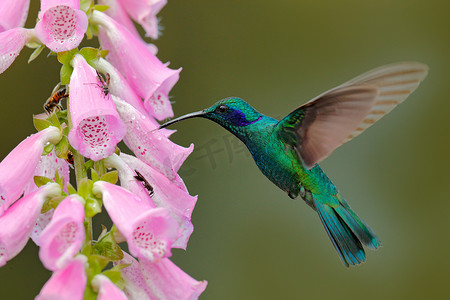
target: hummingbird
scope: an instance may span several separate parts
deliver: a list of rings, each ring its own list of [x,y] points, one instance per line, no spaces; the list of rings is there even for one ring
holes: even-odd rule
[[[363,245],[374,250],[382,246],[379,239],[370,227],[359,218],[318,164],[333,152],[336,148],[360,134],[403,101],[415,90],[428,73],[428,66],[417,62],[400,62],[376,68],[336,87],[316,97],[297,108],[280,120],[261,114],[241,98],[233,97],[226,98],[201,111],[190,113],[163,124],[158,128],[163,128],[183,120],[196,117],[206,118],[220,125],[233,134],[245,144],[261,172],[271,181],[293,199],[299,195],[318,215],[334,247],[343,263],[346,267],[357,265],[365,261],[366,257]]]

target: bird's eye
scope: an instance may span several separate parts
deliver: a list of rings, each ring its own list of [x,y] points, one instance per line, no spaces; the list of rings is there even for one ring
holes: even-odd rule
[[[228,106],[224,105],[221,105],[217,107],[215,111],[216,113],[223,114],[228,110]]]

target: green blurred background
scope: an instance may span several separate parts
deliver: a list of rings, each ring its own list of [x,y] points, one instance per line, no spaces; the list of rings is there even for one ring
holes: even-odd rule
[[[318,94],[370,69],[387,63],[412,60],[430,65],[429,76],[408,100],[361,136],[339,148],[321,165],[354,209],[374,230],[383,242],[383,248],[375,252],[368,250],[366,264],[349,269],[342,265],[316,214],[300,200],[292,200],[266,179],[240,144],[219,126],[203,119],[186,121],[173,126],[179,130],[173,137],[174,141],[185,146],[195,142],[196,149],[182,168],[181,173],[191,193],[200,195],[192,220],[195,228],[186,252],[174,249],[173,260],[194,278],[210,282],[201,299],[449,299],[450,261],[449,257],[450,241],[450,178],[448,171],[450,164],[450,102],[448,98],[450,59],[450,2],[444,0],[312,1],[253,1],[171,0],[161,14],[164,35],[156,42],[161,60],[171,62],[172,68],[183,67],[180,80],[172,92],[175,116],[202,109],[227,96],[241,96],[263,113],[279,118]],[[31,114],[43,112],[42,105],[58,80],[59,65],[54,58],[40,57],[28,66],[26,61],[32,50],[26,48],[11,67],[0,78],[0,117],[1,159],[33,130]],[[39,262],[37,248],[30,242],[24,251],[0,270],[1,299],[33,299],[50,275]],[[38,0],[34,1],[27,25],[32,28],[38,8]]]

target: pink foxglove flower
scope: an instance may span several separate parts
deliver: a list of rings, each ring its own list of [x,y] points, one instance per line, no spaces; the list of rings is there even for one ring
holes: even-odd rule
[[[115,102],[117,110],[121,118],[124,122],[127,128],[127,132],[125,136],[124,141],[137,157],[153,167],[171,179],[175,178],[176,174],[184,161],[193,150],[193,143],[189,148],[185,148],[172,142],[162,133],[157,130],[159,126],[154,124],[146,115],[139,112],[132,106],[122,101],[116,100]]]
[[[47,142],[56,143],[61,139],[62,135],[58,128],[52,126],[32,135],[23,141],[7,155],[0,164],[0,217],[14,201],[17,200],[32,179],[36,167],[39,161],[45,145]]]
[[[24,27],[28,13],[29,5],[30,0],[2,0],[0,3],[0,32],[18,27]]]
[[[197,196],[190,196],[184,187],[184,185],[181,187],[151,167],[135,157],[122,153],[121,153],[120,158],[132,169],[140,172],[154,189],[154,194],[152,198],[157,207],[162,207],[166,208],[170,211],[171,215],[178,223],[182,231],[182,236],[171,246],[179,248],[186,249],[187,243],[190,236],[193,231],[193,226],[191,222],[191,215],[197,200]]]
[[[25,246],[28,240],[34,224],[46,199],[50,197],[55,197],[60,195],[61,191],[60,186],[55,183],[49,183],[24,197],[20,199],[9,208],[0,218],[0,267],[6,264],[6,262],[16,256]]]
[[[4,72],[12,64],[15,59],[20,53],[22,49],[34,36],[34,29],[27,29],[19,27],[20,28],[14,28],[0,33],[0,74]]]
[[[138,261],[131,256],[124,252],[124,258],[120,263],[130,265],[122,270],[122,277],[125,282],[125,292],[130,300],[162,299],[169,300],[192,300],[197,299],[205,289],[207,285],[207,281],[197,281],[183,271],[167,258],[156,263],[152,263],[148,261]]]
[[[74,260],[63,268],[55,272],[50,279],[49,279],[41,290],[39,295],[34,299],[39,300],[61,299],[62,300],[82,300],[87,281],[87,277],[85,271],[85,266],[87,262],[87,258],[82,255],[78,255]]]
[[[166,118],[173,117],[173,113],[168,94],[179,78],[179,73],[182,69],[174,70],[170,69],[157,58],[142,41],[132,34],[121,25],[105,14],[94,10],[91,21],[100,25],[100,30],[99,39],[103,48],[109,50],[108,58],[112,63],[126,78],[138,95],[144,99],[144,104],[149,111],[149,113],[157,119],[162,120]]]
[[[41,9],[39,15],[39,20],[35,27],[37,37],[51,50],[55,52],[59,52],[71,50],[77,47],[82,40],[87,29],[88,23],[88,19],[86,14],[80,10],[80,0],[41,0]]]
[[[102,89],[97,85],[101,84],[98,79],[95,71],[85,60],[82,56],[77,54],[73,59],[72,63],[74,68],[69,86],[70,90],[70,99],[69,104],[73,127],[68,134],[70,144],[84,156],[96,161],[111,155],[115,150],[116,145],[121,141],[125,134],[126,128],[123,122],[121,121],[109,94],[105,95]]]
[[[111,282],[109,278],[104,275],[100,274],[94,277],[92,281],[92,285],[98,290],[98,293],[97,300],[128,300],[128,299],[124,292],[120,289],[113,283]]]
[[[143,27],[146,32],[145,34],[153,39],[157,39],[159,35],[158,20],[156,16],[167,3],[167,0],[148,0],[144,1],[140,0],[118,0],[123,6],[130,16],[138,23]]]
[[[125,238],[126,238],[130,252],[137,257],[153,261],[157,261],[165,257],[171,256],[171,248],[172,244],[180,235],[177,222],[172,218],[167,210],[163,208],[153,208],[147,201],[143,201],[135,195],[123,188],[103,181],[98,181],[94,183],[93,192],[96,194],[102,194],[103,203],[111,219]]]
[[[83,223],[85,215],[84,212],[84,199],[75,194],[67,197],[58,205],[54,212],[54,215],[51,221],[39,237],[39,242],[40,246],[39,255],[41,261],[46,268],[53,271],[63,268],[66,264],[72,260],[74,256],[80,249],[85,237],[85,231]]]

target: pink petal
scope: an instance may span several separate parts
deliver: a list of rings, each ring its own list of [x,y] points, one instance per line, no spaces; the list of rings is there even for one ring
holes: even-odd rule
[[[30,0],[16,0],[8,1],[2,0],[4,1],[0,1],[0,32],[18,27],[24,27],[28,13],[29,6]]]
[[[124,257],[120,262],[114,262],[114,265],[123,264],[129,265],[129,266],[121,270],[122,275],[125,285],[124,291],[130,300],[150,300],[154,298],[148,286],[142,273],[140,264],[136,259],[127,253],[123,251]]]
[[[171,255],[170,249],[172,244],[180,235],[177,222],[171,218],[169,212],[163,208],[152,208],[148,202],[142,200],[130,192],[123,188],[103,181],[98,181],[94,183],[93,192],[96,194],[103,194],[103,203],[112,221],[126,239],[131,253],[138,257],[154,261]]]
[[[121,4],[116,0],[98,0],[99,4],[105,5],[109,6],[109,9],[105,11],[106,14],[115,20],[123,26],[131,33],[136,36],[140,38],[140,36],[136,28],[124,9]]]
[[[75,194],[64,199],[55,210],[53,218],[49,224],[42,233],[39,238],[40,249],[39,254],[40,260],[47,269],[55,271],[64,267],[80,249],[85,237],[84,226],[83,224],[85,215],[84,212],[84,200],[79,196]]]
[[[55,52],[67,51],[76,48],[82,40],[87,29],[88,24],[88,20],[86,15],[83,11],[79,10],[79,1],[41,1],[41,11],[39,14],[39,20],[35,28],[37,37],[50,49]]]
[[[124,141],[129,148],[134,152],[136,156],[171,179],[175,177],[175,175],[188,155],[193,151],[193,144],[188,148],[182,147],[172,142],[163,134],[157,130],[159,125],[156,125],[143,114],[130,105],[122,101],[116,100],[116,108],[121,118],[124,122],[127,128],[127,132],[125,136]]]
[[[94,277],[92,281],[92,285],[98,289],[98,293],[97,300],[126,300],[128,299],[124,292],[120,289],[113,283],[111,282],[109,278],[101,274],[99,274]]]
[[[197,281],[183,271],[167,258],[156,263],[152,263],[148,261],[140,261],[141,269],[145,279],[152,293],[157,299],[176,300],[191,300],[198,299],[201,294],[206,289],[207,281]]]
[[[163,7],[167,4],[167,0],[154,0],[150,1],[132,0],[118,0],[123,6],[131,17],[145,29],[146,35],[154,39],[157,39],[159,34],[158,25],[158,20],[156,16]]]
[[[39,246],[39,237],[42,232],[50,222],[53,216],[54,210],[55,209],[52,209],[40,215],[37,218],[30,236],[34,243]]]
[[[34,172],[33,176],[43,176],[55,180],[55,172],[58,171],[59,177],[63,177],[65,184],[70,182],[70,176],[69,165],[66,160],[57,157],[53,149],[52,152],[44,156],[41,156],[39,161]],[[33,180],[29,184],[26,188],[24,192],[25,196],[26,195],[38,188],[37,187]]]
[[[14,28],[0,33],[0,74],[4,72],[13,62],[20,53],[22,49],[29,41],[34,35],[34,30],[30,29],[20,28]]]
[[[140,160],[132,156],[122,153],[121,152],[120,158],[132,169],[140,172],[154,189],[154,194],[152,198],[157,207],[163,207],[169,210],[171,215],[178,223],[182,231],[182,236],[171,246],[179,248],[186,249],[187,243],[190,236],[193,231],[193,226],[191,222],[191,215],[197,200],[197,196],[190,196],[184,186],[179,186],[168,178]]]
[[[84,156],[96,161],[111,155],[115,150],[117,143],[119,143],[125,134],[126,128],[118,115],[113,102],[109,94],[105,95],[101,87],[97,86],[101,84],[98,79],[95,70],[89,66],[81,55],[75,55],[72,63],[74,67],[69,87],[70,89],[70,110],[73,126],[69,133],[69,143]]]
[[[0,215],[16,200],[17,200],[31,180],[44,148],[44,145],[48,142],[56,143],[61,138],[61,134],[58,128],[52,126],[32,135],[23,141],[15,148],[3,160],[0,164]]]
[[[6,264],[6,262],[14,257],[25,247],[34,224],[41,210],[43,204],[47,197],[54,197],[60,195],[61,190],[58,184],[54,183],[50,183],[27,195],[12,205],[0,218],[0,267]]]
[[[69,264],[63,269],[56,271],[43,287],[39,295],[34,299],[39,300],[51,300],[55,299],[64,300],[82,300],[87,281],[87,277],[85,273],[85,266],[87,259],[85,256],[79,255]]]
[[[149,193],[146,189],[141,182],[135,179],[136,174],[118,155],[114,154],[104,159],[105,167],[110,168],[115,168],[118,172],[119,177],[121,186],[129,191],[135,195],[142,200],[148,203],[152,209],[156,207]]]
[[[139,96],[150,102],[148,106],[152,109],[148,112],[159,120],[174,116],[168,97],[168,93],[178,80],[181,69],[175,70],[170,69],[159,60],[149,49],[143,41],[139,39],[129,32],[122,26],[106,15],[98,11],[94,11],[91,21],[101,25],[99,38],[103,49],[109,50],[108,58],[118,70],[122,73]]]

